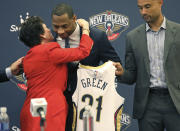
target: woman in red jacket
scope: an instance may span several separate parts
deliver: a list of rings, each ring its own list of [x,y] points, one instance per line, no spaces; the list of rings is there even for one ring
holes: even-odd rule
[[[93,42],[89,35],[89,23],[82,19],[78,22],[83,29],[83,34],[80,42],[80,46],[77,48],[61,48],[59,44],[53,41],[53,37],[50,31],[46,26],[40,17],[32,16],[25,21],[21,26],[20,29],[19,39],[26,45],[30,48],[23,60],[23,66],[24,70],[27,80],[28,89],[27,90],[27,95],[21,112],[20,119],[21,131],[40,131],[40,117],[32,117],[30,110],[30,100],[33,98],[39,98],[44,97],[48,103],[47,107],[46,122],[45,131],[65,131],[65,125],[67,113],[67,105],[66,100],[63,94],[66,88],[67,76],[67,67],[66,63],[68,62],[80,60],[88,56],[90,52]]]

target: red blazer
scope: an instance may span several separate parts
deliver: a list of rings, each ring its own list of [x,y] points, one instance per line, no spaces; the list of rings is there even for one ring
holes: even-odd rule
[[[39,125],[39,120],[32,118],[30,111],[30,98],[36,98],[45,97],[48,103],[47,110],[47,127],[46,131],[58,131],[65,130],[65,123],[67,112],[67,105],[66,100],[63,94],[66,88],[67,76],[67,68],[66,63],[73,61],[81,60],[89,55],[93,42],[91,38],[87,35],[83,35],[80,42],[80,46],[77,48],[61,48],[59,44],[55,42],[51,42],[46,44],[41,44],[34,47],[29,50],[24,58],[23,62],[23,66],[25,74],[27,79],[27,83],[28,87],[26,99],[21,112],[21,127],[22,131],[27,131],[40,130]],[[64,120],[64,125],[59,123],[63,123],[62,120]]]

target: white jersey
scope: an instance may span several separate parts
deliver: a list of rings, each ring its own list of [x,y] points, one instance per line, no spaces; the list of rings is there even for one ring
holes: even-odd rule
[[[76,118],[74,118],[73,125],[73,130],[78,131],[83,131],[83,119],[82,121],[84,111],[86,106],[89,105],[91,109],[90,110],[91,114],[93,117],[93,125],[94,131],[120,131],[121,127],[121,123],[120,123],[122,112],[124,102],[124,98],[119,95],[116,90],[115,81],[115,68],[112,63],[113,62],[109,61],[98,67],[93,67],[81,65],[79,65],[79,68],[77,72],[78,79],[77,83],[77,87],[73,95],[74,111],[74,116],[76,116]]]

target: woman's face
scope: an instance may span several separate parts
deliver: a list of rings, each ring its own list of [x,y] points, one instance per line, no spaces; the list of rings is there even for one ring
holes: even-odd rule
[[[44,30],[44,34],[42,35],[41,35],[45,41],[50,42],[54,40],[54,38],[49,28],[47,28],[46,24],[42,24]]]

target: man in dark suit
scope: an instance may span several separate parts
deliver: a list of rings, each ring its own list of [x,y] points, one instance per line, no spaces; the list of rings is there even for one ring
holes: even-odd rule
[[[4,70],[0,69],[0,82],[4,82],[9,80],[9,78],[13,75],[18,75],[22,70],[22,61],[23,57],[21,58],[18,59],[18,60],[11,64],[11,66],[5,69]]]
[[[5,69],[4,70],[0,70],[0,82],[4,82],[9,80],[7,77],[7,75]]]
[[[55,40],[56,41],[60,44],[62,48],[68,48],[68,46],[71,48],[79,46],[80,37],[81,37],[82,30],[76,22],[76,16],[73,12],[73,10],[71,6],[66,4],[57,4],[52,11],[51,18],[52,16],[52,24],[54,32]],[[105,32],[92,28],[90,28],[90,37],[93,39],[94,43],[90,55],[86,58],[80,61],[81,64],[92,66],[98,66],[100,62],[100,61],[105,62],[109,60],[115,61],[116,62],[120,62],[120,59],[109,41],[108,40],[106,35]],[[77,77],[77,66],[79,62],[75,62],[73,63],[69,63],[68,66],[68,73],[69,71],[68,78],[68,85],[67,90],[65,93],[65,95],[69,104],[69,112],[68,116],[67,121],[66,131],[71,131],[72,115],[72,95],[75,89],[76,89]]]
[[[139,129],[141,131],[162,131],[166,128],[167,131],[180,131],[180,125],[176,123],[180,123],[180,61],[179,57],[180,53],[180,25],[165,18],[161,11],[163,0],[138,0],[138,5],[140,13],[146,22],[146,24],[141,25],[131,31],[127,35],[126,44],[125,67],[123,72],[120,64],[114,64],[118,68],[116,74],[120,73],[119,81],[125,83],[132,84],[136,83],[134,95],[134,99],[133,118],[138,119]],[[118,71],[119,68],[122,71]]]

